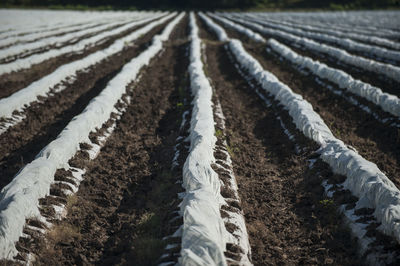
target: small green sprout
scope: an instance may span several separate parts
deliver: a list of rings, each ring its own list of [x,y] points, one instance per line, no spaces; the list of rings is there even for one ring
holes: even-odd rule
[[[215,131],[215,135],[217,138],[221,138],[223,135],[223,134],[222,130],[218,129]]]
[[[323,207],[328,208],[326,207],[331,207],[334,203],[335,202],[331,199],[323,199],[325,200],[320,200],[319,202]]]

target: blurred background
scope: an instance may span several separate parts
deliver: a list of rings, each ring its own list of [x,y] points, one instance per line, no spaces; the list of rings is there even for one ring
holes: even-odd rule
[[[334,10],[374,9],[400,9],[400,0],[280,0],[188,0],[1,0],[0,7],[21,8],[33,8],[68,9],[73,9],[84,10],[88,9],[101,10],[110,10],[123,9],[127,10],[146,9],[189,9],[228,10],[293,10],[300,9],[305,10],[309,9]]]

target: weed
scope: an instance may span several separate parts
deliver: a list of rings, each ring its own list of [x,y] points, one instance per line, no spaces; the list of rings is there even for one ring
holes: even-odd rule
[[[150,262],[154,262],[155,258],[159,258],[162,254],[155,252],[162,250],[165,245],[164,241],[163,240],[151,237],[143,237],[145,238],[137,239],[134,243],[135,247],[133,251],[136,265],[158,265]]]
[[[79,200],[77,196],[74,194],[69,196],[68,195],[66,207],[67,211],[69,211],[78,204],[78,200]]]
[[[230,146],[229,143],[227,146],[227,150],[230,156],[233,157],[234,157],[235,153],[241,152],[239,151],[241,150],[237,147]]]
[[[183,80],[180,80],[178,88],[178,93],[179,99],[182,103],[185,100],[187,91],[188,78],[189,78],[188,74],[186,73],[182,79]]]
[[[320,200],[319,202],[324,208],[328,208],[332,207],[332,206],[334,203],[335,202],[331,199],[323,199],[325,200]]]
[[[76,239],[77,240],[81,240],[82,236],[80,233],[80,229],[77,227],[73,225],[67,224],[61,224],[53,227],[53,228],[48,234],[49,239],[54,243],[60,243],[71,242]]]
[[[219,129],[218,128],[215,132],[215,136],[218,138],[222,138],[223,136],[223,131]]]
[[[185,99],[186,95],[186,91],[184,86],[179,86],[178,89],[178,93],[180,101],[183,101]]]
[[[159,217],[152,212],[145,212],[140,218],[140,219],[138,223],[138,227],[145,232],[148,232],[148,229],[151,229],[160,224]]]
[[[321,216],[322,216],[324,221],[329,224],[335,224],[339,218],[336,207],[337,207],[333,199],[324,199],[319,201],[319,208],[318,208]]]
[[[203,71],[206,77],[209,77],[208,70],[205,64],[203,66]]]
[[[336,136],[339,138],[341,138],[341,133],[339,129],[336,129]]]
[[[153,212],[146,212],[141,215],[139,220],[137,229],[140,237],[136,238],[133,243],[134,249],[133,251],[135,259],[135,263],[141,265],[146,265],[146,263],[152,265],[155,259],[160,257],[163,249],[165,245],[165,241],[160,238],[160,231],[157,229],[161,227],[161,217]]]

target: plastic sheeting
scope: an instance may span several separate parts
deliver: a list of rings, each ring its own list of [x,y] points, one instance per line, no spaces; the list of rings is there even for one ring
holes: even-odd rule
[[[350,149],[340,140],[334,137],[330,130],[319,115],[314,111],[311,104],[302,98],[302,96],[293,92],[289,87],[282,83],[271,73],[263,69],[259,62],[246,52],[239,40],[230,40],[227,45],[232,52],[239,64],[244,68],[255,78],[265,91],[269,93],[287,109],[298,129],[302,131],[304,135],[318,143],[321,147],[320,149],[321,159],[328,163],[334,172],[343,175],[347,177],[343,185],[345,189],[349,189],[353,194],[359,198],[356,208],[362,208],[366,207],[374,209],[374,215],[381,224],[379,227],[384,233],[393,237],[400,243],[400,192],[384,173],[383,174],[375,164],[366,160],[356,152]],[[213,29],[220,26],[208,19],[208,25]]]
[[[316,75],[320,77],[328,80],[336,84],[341,88],[344,88],[351,92],[372,102],[384,110],[400,118],[400,100],[397,96],[382,92],[382,90],[369,84],[363,82],[359,80],[355,80],[352,76],[341,70],[329,67],[327,65],[314,60],[308,57],[302,56],[298,54],[286,46],[273,39],[270,39],[267,44],[276,52],[286,59],[293,63],[309,70]]]
[[[67,43],[71,41],[76,40],[87,35],[92,35],[113,27],[119,27],[123,25],[136,20],[129,19],[131,20],[117,21],[110,22],[100,25],[96,25],[93,27],[82,29],[82,25],[80,28],[76,28],[75,31],[59,36],[53,36],[32,42],[27,43],[15,44],[9,47],[1,49],[0,59],[4,59],[9,57],[13,57],[23,55],[28,52],[30,52],[50,46],[60,46],[60,44]]]
[[[260,64],[245,51],[241,43],[235,39],[228,43],[231,50],[240,64],[250,72],[262,86],[267,91],[275,97],[288,111],[297,127],[308,137],[312,139],[321,145],[321,159],[328,163],[335,173],[348,177],[344,183],[344,188],[349,190],[360,199],[357,204],[357,208],[367,207],[375,210],[374,214],[378,221],[382,223],[380,229],[385,233],[394,237],[400,243],[400,192],[396,187],[378,168],[375,164],[366,160],[357,153],[347,147],[342,141],[335,138],[327,126],[321,118],[313,109],[310,103],[303,99],[301,95],[294,93],[291,89],[281,82],[269,72],[263,70]]]
[[[86,39],[84,39],[75,44],[67,46],[57,49],[52,49],[43,53],[34,54],[25,58],[18,59],[12,62],[0,65],[0,75],[24,69],[30,68],[32,65],[40,63],[48,59],[59,56],[69,53],[85,51],[84,50],[87,46],[91,46],[103,41],[107,38],[112,36],[123,32],[133,27],[142,24],[139,22],[132,22],[112,30],[103,32],[101,33]],[[143,22],[149,21],[149,19],[145,19]]]
[[[369,71],[381,74],[396,81],[400,81],[400,68],[392,65],[378,62],[358,56],[352,55],[341,49],[331,46],[324,44],[319,43],[309,39],[303,37],[299,37],[292,34],[283,32],[279,30],[277,30],[266,28],[254,23],[242,19],[230,18],[241,23],[255,30],[265,34],[279,37],[288,41],[294,43],[304,46],[308,49],[327,54],[347,64]]]
[[[157,26],[163,23],[173,16],[170,15],[153,22],[116,41],[106,49],[95,52],[83,58],[58,67],[54,72],[32,83],[28,86],[18,91],[6,98],[0,99],[0,117],[10,118],[15,110],[21,110],[26,105],[36,100],[39,95],[45,97],[49,91],[68,77],[74,76],[77,72],[89,67],[112,55],[122,51],[125,46],[125,43],[133,41]],[[141,21],[135,22],[135,25],[141,25],[155,18],[151,17]]]
[[[357,33],[345,32],[343,30],[339,30],[332,28],[327,28],[308,25],[305,25],[299,21],[297,23],[285,21],[282,21],[267,19],[268,21],[287,26],[304,29],[304,30],[322,32],[320,33],[330,34],[342,38],[348,38],[377,45],[381,45],[389,47],[393,49],[400,49],[400,43],[383,38],[374,36],[361,34]],[[265,19],[265,16],[254,16],[254,18]]]
[[[88,137],[90,132],[102,126],[109,118],[114,108],[114,106],[126,91],[126,86],[131,82],[135,80],[143,66],[147,65],[163,48],[163,41],[167,40],[173,28],[182,18],[185,14],[181,14],[172,21],[164,30],[161,35],[154,36],[151,46],[138,56],[125,65],[121,71],[109,82],[105,88],[98,96],[94,98],[81,114],[75,117],[58,136],[57,139],[48,144],[37,156],[34,161],[25,166],[4,189],[0,192],[0,259],[4,258],[11,259],[17,254],[15,243],[22,234],[24,224],[26,218],[36,217],[40,218],[40,213],[38,208],[39,200],[49,194],[51,184],[54,180],[54,176],[56,169],[66,167],[69,159],[73,156],[79,148],[79,143],[89,141]]]
[[[133,21],[134,20],[144,19],[151,16],[156,15],[151,12],[134,13],[119,14],[121,15],[110,18],[104,17],[104,14],[100,13],[90,19],[86,17],[71,21],[63,26],[57,26],[54,28],[37,32],[33,31],[32,33],[19,36],[6,37],[2,39],[0,33],[0,47],[7,46],[13,44],[27,43],[39,40],[61,34],[68,33],[78,30],[86,29],[86,28],[99,26],[104,24],[108,24],[111,22],[119,21],[121,22],[126,21],[129,19]],[[54,25],[51,21],[48,25]]]
[[[377,46],[360,43],[347,38],[336,37],[327,34],[307,31],[275,23],[263,21],[258,19],[249,19],[252,21],[267,27],[271,27],[280,30],[297,35],[298,36],[305,37],[313,39],[320,41],[336,44],[348,50],[353,51],[363,52],[367,54],[371,54],[381,58],[399,61],[400,59],[400,52],[392,50]]]
[[[244,34],[251,39],[257,42],[261,42],[265,43],[266,41],[260,34],[256,33],[253,31],[242,26],[224,18],[214,15],[212,13],[208,13],[206,14],[217,20],[221,22],[225,25],[231,28]]]
[[[182,243],[181,256],[179,259],[179,264],[184,265],[227,265],[224,253],[229,236],[220,213],[220,206],[224,204],[224,200],[220,193],[220,181],[216,172],[212,169],[211,164],[215,161],[214,154],[214,149],[216,140],[212,104],[212,88],[203,70],[203,64],[201,60],[201,41],[198,36],[198,29],[192,12],[190,18],[191,33],[190,58],[189,72],[190,76],[190,82],[193,98],[193,106],[189,137],[190,143],[189,154],[185,162],[183,169],[183,186],[186,191],[180,207],[184,222],[182,230]]]

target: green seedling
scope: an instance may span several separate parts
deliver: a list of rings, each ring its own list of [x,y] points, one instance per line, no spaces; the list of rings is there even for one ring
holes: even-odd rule
[[[233,147],[229,145],[227,145],[227,150],[230,156],[233,157],[234,157],[235,153],[237,153],[241,150],[237,147]]]
[[[223,137],[223,133],[222,130],[218,129],[215,131],[215,135],[218,139],[219,138]]]
[[[325,200],[320,200],[319,203],[325,208],[331,207],[334,203],[335,202],[331,199],[323,199]]]
[[[185,90],[184,86],[179,86],[178,89],[179,99],[182,101],[185,97]]]

